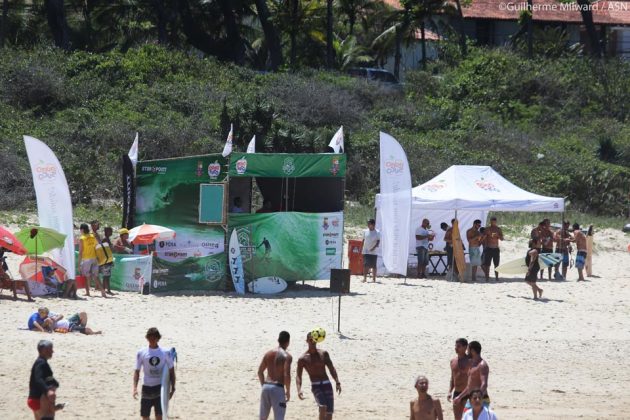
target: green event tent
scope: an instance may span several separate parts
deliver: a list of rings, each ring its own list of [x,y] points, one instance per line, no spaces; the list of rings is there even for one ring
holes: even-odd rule
[[[234,153],[227,159],[217,154],[137,162],[135,224],[148,223],[170,227],[176,231],[176,239],[169,241],[162,241],[155,244],[151,290],[155,292],[189,290],[227,290],[231,289],[226,244],[233,229],[237,230],[247,282],[266,276],[276,276],[288,281],[328,279],[331,268],[341,268],[342,259],[344,191],[347,157],[343,154],[290,154]]]

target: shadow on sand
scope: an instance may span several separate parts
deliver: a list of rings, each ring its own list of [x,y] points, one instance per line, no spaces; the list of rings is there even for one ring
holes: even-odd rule
[[[508,293],[507,297],[518,299],[522,299],[541,303],[547,303],[552,302],[559,303],[563,303],[566,301],[562,300],[556,299],[551,299],[544,297],[537,299],[539,300],[534,300],[533,297],[521,296],[517,296],[509,295]]]

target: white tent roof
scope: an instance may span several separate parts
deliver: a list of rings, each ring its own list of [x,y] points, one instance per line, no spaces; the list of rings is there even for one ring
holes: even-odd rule
[[[429,181],[412,189],[412,199],[413,207],[420,207],[426,209],[447,210],[470,210],[560,212],[564,211],[564,198],[559,198],[542,196],[524,190],[514,185],[488,166],[474,166],[454,165]]]

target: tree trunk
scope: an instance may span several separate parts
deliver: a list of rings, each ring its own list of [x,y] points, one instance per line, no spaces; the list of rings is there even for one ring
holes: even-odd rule
[[[586,29],[587,35],[589,39],[591,48],[591,53],[594,57],[599,58],[601,57],[601,50],[599,38],[593,21],[593,17],[592,13],[590,0],[577,0],[577,3],[580,7],[580,11],[582,18],[584,24]]]
[[[270,15],[266,0],[255,0],[257,10],[259,19],[264,32],[266,42],[270,57],[271,65],[271,69],[275,71],[282,65],[283,60],[281,42],[273,24],[270,19]]]
[[[241,38],[236,16],[232,7],[230,0],[220,0],[220,4],[225,21],[226,29],[226,39],[231,55],[233,61],[238,64],[243,64],[245,59],[245,52],[246,48],[243,39]]]
[[[394,75],[396,79],[400,80],[400,67],[401,55],[402,33],[402,29],[400,25],[396,25],[395,36],[395,45],[394,68]]]
[[[456,0],[456,5],[458,13],[459,35],[459,41],[461,53],[463,57],[467,57],[467,49],[466,36],[464,30],[464,22],[463,13],[460,0]]]
[[[152,5],[156,14],[157,22],[158,44],[164,45],[168,44],[167,23],[167,18],[163,0],[152,0]]]
[[[533,0],[528,0],[528,6],[529,16],[527,22],[527,52],[529,59],[533,58]]]
[[[291,6],[291,18],[290,41],[290,65],[294,70],[296,66],[297,54],[297,40],[298,22],[299,0],[290,0]]]
[[[326,33],[327,55],[327,68],[332,69],[334,65],[333,46],[333,0],[327,0],[326,26]]]
[[[69,29],[65,15],[65,6],[63,0],[45,0],[45,7],[48,23],[56,46],[65,50],[69,50],[70,48]]]
[[[216,39],[207,33],[199,26],[197,21],[193,18],[188,0],[177,0],[178,11],[182,21],[181,29],[189,43],[194,47],[207,54],[212,55],[221,60],[227,61],[231,58],[224,45]]]
[[[2,13],[2,19],[0,23],[0,48],[4,47],[5,40],[7,31],[8,17],[8,9],[9,7],[8,0],[3,0]]]
[[[426,71],[426,63],[427,59],[426,54],[426,48],[425,27],[425,23],[423,19],[420,24],[421,38],[422,59],[422,69]]]

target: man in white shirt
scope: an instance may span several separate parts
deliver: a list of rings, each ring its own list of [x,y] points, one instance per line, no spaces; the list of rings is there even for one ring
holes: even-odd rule
[[[426,267],[429,262],[429,242],[434,239],[434,233],[430,231],[430,224],[429,220],[424,218],[420,227],[416,229],[415,235],[416,239],[416,249],[418,261],[417,271],[418,273],[418,278],[426,278]]]
[[[368,229],[364,230],[362,245],[362,249],[364,270],[364,277],[363,282],[366,282],[368,273],[371,268],[372,272],[373,283],[376,281],[377,269],[377,262],[378,248],[380,244],[380,232],[375,229],[375,219],[369,219],[367,223]]]
[[[136,400],[138,393],[137,388],[141,369],[144,369],[144,374],[141,399],[141,416],[143,420],[149,420],[152,406],[155,411],[156,420],[162,420],[161,396],[162,374],[164,368],[169,369],[170,380],[171,388],[169,394],[169,400],[175,392],[175,374],[173,362],[169,352],[159,347],[158,343],[161,337],[158,329],[153,327],[148,330],[146,336],[149,346],[138,351],[133,379],[133,396]]]
[[[498,418],[494,412],[490,408],[483,405],[483,392],[477,388],[470,393],[470,402],[472,408],[467,411],[463,416],[462,420],[498,420]]]

